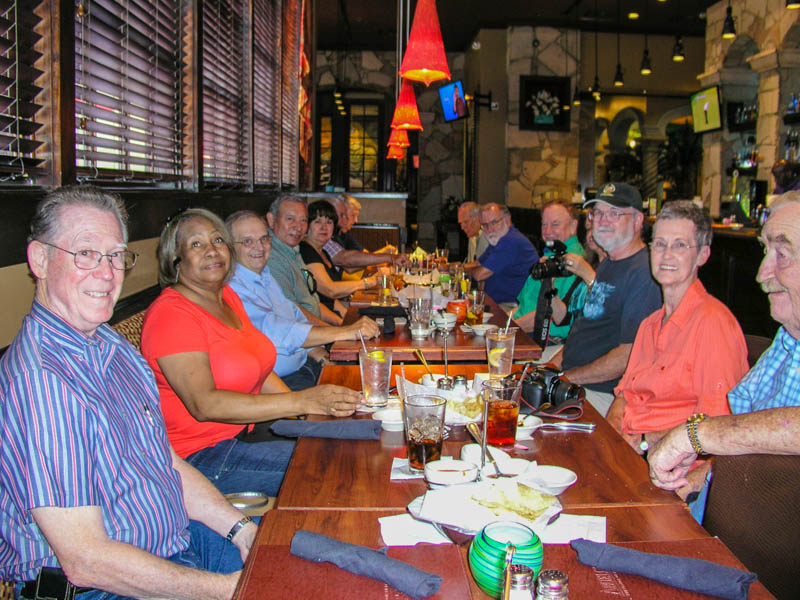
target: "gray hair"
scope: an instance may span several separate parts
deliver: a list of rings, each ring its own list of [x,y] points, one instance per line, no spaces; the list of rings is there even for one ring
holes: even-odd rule
[[[488,211],[492,211],[490,210],[496,209],[504,215],[510,217],[510,211],[507,205],[493,202],[492,203],[488,203],[481,206],[481,212]]]
[[[261,221],[266,227],[267,225],[266,218],[252,210],[246,209],[244,210],[240,210],[233,213],[226,218],[224,224],[229,234],[233,239],[233,225],[242,220],[254,218]]]
[[[204,218],[212,223],[224,240],[232,260],[235,255],[231,237],[224,223],[218,215],[204,208],[189,208],[171,218],[164,227],[161,233],[157,250],[159,284],[163,289],[177,283],[181,257],[180,252],[180,235],[183,224],[195,218]],[[229,270],[227,277],[232,276],[232,269]]]
[[[773,211],[788,203],[795,202],[800,202],[800,190],[792,190],[779,195],[772,199],[769,205],[770,210]]]
[[[273,201],[269,208],[268,212],[277,218],[281,207],[284,203],[290,202],[294,202],[302,204],[307,207],[307,203],[305,199],[301,197],[290,194],[282,194]]]
[[[30,226],[30,233],[26,241],[53,241],[57,236],[62,225],[61,220],[61,213],[63,208],[70,206],[93,208],[108,212],[114,215],[118,222],[121,230],[124,243],[128,242],[128,232],[127,228],[128,214],[124,204],[119,196],[107,192],[97,187],[85,185],[74,185],[60,188],[49,193],[38,204]]]
[[[463,202],[459,207],[459,211],[466,209],[471,217],[478,219],[480,215],[481,206],[476,203],[471,201]]]
[[[695,227],[695,242],[699,247],[711,245],[712,237],[712,230],[711,219],[707,210],[694,204],[694,202],[687,200],[671,201],[664,206],[657,217],[654,226],[660,221],[665,220],[672,220],[683,219],[691,221]]]

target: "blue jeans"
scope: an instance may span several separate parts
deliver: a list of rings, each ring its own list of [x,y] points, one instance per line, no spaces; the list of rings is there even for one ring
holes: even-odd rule
[[[309,357],[306,361],[297,371],[281,377],[284,383],[293,391],[301,391],[316,386],[320,376],[322,368],[321,364],[315,360]]]
[[[166,559],[183,566],[218,573],[228,574],[243,569],[243,564],[239,549],[224,538],[201,523],[196,521],[189,521],[190,542],[189,548]],[[75,596],[81,600],[128,600],[120,596],[98,590],[93,590]],[[15,590],[15,597],[18,597],[23,584],[18,583]],[[255,517],[254,521],[259,521],[261,517]]]
[[[276,497],[295,445],[294,441],[273,441],[254,443],[246,443],[234,438],[223,441],[212,447],[200,450],[188,456],[185,460],[205,475],[223,494],[239,492],[257,492]]]

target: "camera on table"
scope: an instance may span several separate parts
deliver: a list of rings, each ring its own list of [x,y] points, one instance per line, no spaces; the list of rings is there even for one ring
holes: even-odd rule
[[[544,261],[536,263],[531,267],[530,276],[534,279],[539,280],[547,278],[567,277],[573,274],[566,269],[566,262],[565,255],[567,251],[566,245],[559,240],[554,240],[545,242],[547,246],[552,250],[553,256],[549,257]]]
[[[585,400],[585,390],[582,386],[570,383],[560,378],[563,373],[555,369],[544,366],[538,366],[529,370],[523,382],[522,393],[523,400],[532,408],[536,410],[546,403],[556,407],[568,402],[572,404],[581,403]]]

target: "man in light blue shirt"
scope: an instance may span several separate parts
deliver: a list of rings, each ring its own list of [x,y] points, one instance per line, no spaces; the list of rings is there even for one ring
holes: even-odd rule
[[[271,240],[265,219],[251,211],[238,211],[227,218],[226,224],[234,241],[237,262],[230,285],[238,294],[254,326],[270,338],[276,348],[277,358],[274,370],[293,391],[306,389],[317,384],[322,365],[328,355],[323,346],[334,341],[358,339],[359,330],[365,338],[376,337],[379,331],[377,324],[366,316],[349,326],[331,326],[312,315],[307,315],[295,304],[287,299],[277,281],[273,278],[267,265],[271,249]]]

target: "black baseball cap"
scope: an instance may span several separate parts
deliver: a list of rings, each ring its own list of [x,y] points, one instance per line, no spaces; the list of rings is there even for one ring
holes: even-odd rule
[[[641,212],[643,209],[643,204],[641,194],[637,188],[628,184],[620,182],[605,183],[600,189],[595,197],[585,202],[582,207],[587,208],[594,203],[601,201],[619,208],[631,207]]]

